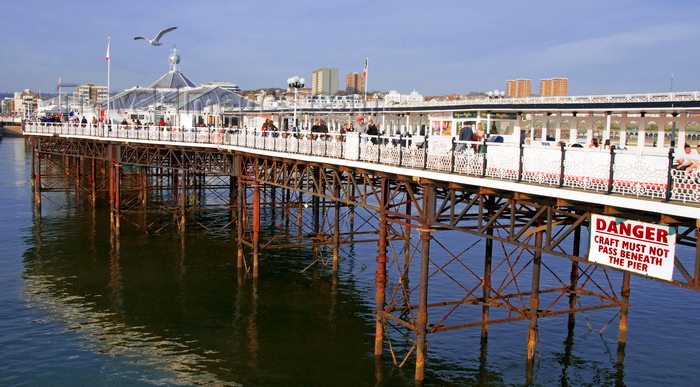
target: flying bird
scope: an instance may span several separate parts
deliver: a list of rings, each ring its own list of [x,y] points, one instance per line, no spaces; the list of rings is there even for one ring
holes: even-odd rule
[[[152,38],[152,40],[142,36],[138,36],[133,39],[136,40],[142,39],[147,40],[150,44],[154,46],[158,46],[162,45],[159,40],[164,34],[173,30],[177,28],[178,27],[170,27],[159,32],[153,40]]]

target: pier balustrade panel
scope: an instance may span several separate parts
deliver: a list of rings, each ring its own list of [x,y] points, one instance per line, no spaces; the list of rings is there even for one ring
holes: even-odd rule
[[[628,196],[693,203],[700,203],[700,168],[691,172],[669,169],[670,156],[654,150],[618,150],[579,148],[561,148],[536,145],[517,145],[473,142],[424,147],[409,137],[383,136],[371,138],[357,133],[349,133],[342,136],[335,134],[313,138],[309,134],[287,133],[269,133],[265,135],[244,129],[199,128],[186,130],[154,127],[139,127],[116,125],[109,129],[102,125],[59,124],[51,123],[25,123],[25,134],[57,134],[112,139],[207,144],[214,146],[236,146],[282,152],[352,160],[515,181],[587,191],[606,192]]]

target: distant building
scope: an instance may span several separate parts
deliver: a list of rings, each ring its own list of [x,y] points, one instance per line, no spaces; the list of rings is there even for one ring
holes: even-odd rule
[[[100,100],[107,98],[108,94],[107,86],[97,86],[93,83],[88,83],[76,86],[76,95],[84,104],[88,104],[95,103]]]
[[[360,74],[356,73],[347,73],[345,82],[346,84],[345,92],[347,95],[356,94],[363,94],[365,91],[364,77]]]
[[[568,79],[564,78],[553,78],[551,79],[544,79],[540,81],[540,96],[564,96],[568,95]]]
[[[15,99],[7,97],[9,98],[4,98],[2,101],[2,107],[0,111],[2,114],[6,115],[10,115],[14,114],[14,100]]]
[[[23,92],[14,92],[14,99],[12,108],[15,115],[24,116],[28,116],[32,115],[36,113],[38,105],[41,99],[38,95],[26,88]]]
[[[312,72],[312,95],[325,95],[334,96],[338,94],[338,68],[320,68]]]
[[[385,104],[418,103],[424,101],[424,97],[415,90],[407,95],[398,93],[396,90],[392,90],[384,96],[384,100]]]
[[[520,79],[516,80],[508,80],[507,83],[506,93],[506,97],[513,98],[525,98],[531,96],[531,80],[527,79]]]

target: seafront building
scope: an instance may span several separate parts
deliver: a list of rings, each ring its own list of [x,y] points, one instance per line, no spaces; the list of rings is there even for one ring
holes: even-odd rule
[[[357,94],[363,94],[365,91],[365,87],[364,78],[362,74],[354,73],[348,73],[346,76],[346,86],[345,91],[346,95]]]
[[[107,86],[98,86],[93,83],[87,83],[85,84],[76,86],[76,93],[78,98],[85,104],[89,104],[98,102],[100,100],[108,98],[108,93]]]
[[[115,124],[124,120],[130,123],[138,120],[143,123],[157,123],[162,119],[170,125],[182,127],[192,127],[213,125],[227,127],[240,125],[238,118],[242,109],[256,107],[258,104],[240,95],[236,90],[240,90],[235,84],[220,82],[204,83],[198,87],[182,73],[174,69],[165,74],[151,85],[145,88],[137,86],[126,90],[109,99],[109,110],[106,99],[102,101],[101,112],[109,111],[109,116]]]
[[[526,98],[531,96],[531,80],[527,79],[519,79],[517,80],[508,80],[506,90],[506,96],[510,98]]]
[[[410,94],[399,94],[396,90],[392,90],[384,96],[384,101],[386,105],[392,105],[405,103],[406,104],[411,104],[420,103],[424,101],[424,97],[414,89]]]
[[[325,95],[334,96],[338,94],[338,68],[320,68],[312,72],[312,95]]]
[[[42,100],[39,95],[26,88],[23,92],[15,92],[13,98],[5,98],[2,102],[2,114],[21,117],[26,117],[36,111],[38,106]]]
[[[540,95],[544,97],[553,96],[564,96],[568,95],[568,79],[564,78],[554,78],[550,79],[544,79],[540,81]]]

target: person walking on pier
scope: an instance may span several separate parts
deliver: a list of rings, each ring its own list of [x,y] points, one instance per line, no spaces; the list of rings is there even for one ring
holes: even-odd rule
[[[363,144],[367,142],[367,137],[363,137],[361,136],[366,136],[367,132],[367,127],[365,123],[364,118],[359,118],[357,122],[358,122],[357,131],[359,135],[362,139],[361,141]]]
[[[318,132],[321,133],[321,139],[323,139],[323,140],[327,139],[327,135],[329,131],[328,127],[325,121],[324,120],[320,120],[320,122]]]
[[[370,139],[373,144],[377,144],[378,142],[379,131],[377,126],[374,123],[372,119],[370,119],[368,124],[366,128],[366,135],[371,136]]]
[[[314,119],[314,123],[311,128],[311,133],[310,137],[312,140],[316,140],[321,129],[320,122],[317,118],[315,121]]]
[[[468,141],[472,141],[474,136],[474,134],[471,126],[465,121],[462,126],[458,135],[458,141],[463,142]],[[467,147],[467,143],[462,143],[459,147],[458,151],[462,151]]]
[[[269,132],[273,132],[273,136],[275,136],[274,132],[278,129],[276,127],[271,119],[266,119],[264,123],[261,128],[262,136],[265,137],[267,136]]]

